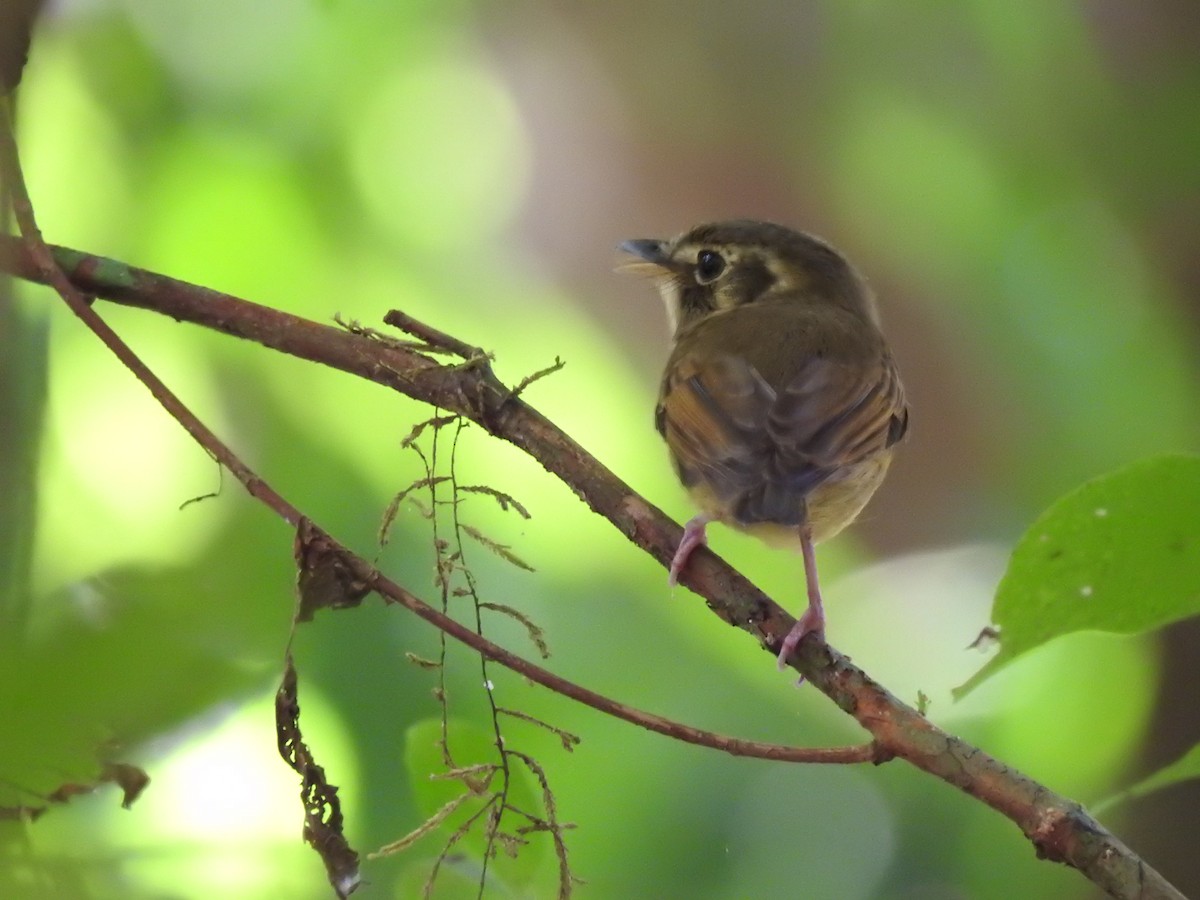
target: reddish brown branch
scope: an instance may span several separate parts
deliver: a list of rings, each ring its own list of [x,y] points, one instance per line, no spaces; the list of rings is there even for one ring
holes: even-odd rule
[[[841,764],[884,761],[891,756],[871,743],[855,746],[828,748],[794,747],[749,741],[699,729],[633,708],[566,680],[496,645],[420,600],[394,582],[383,577],[365,561],[334,541],[334,550],[344,555],[346,563],[368,584],[390,602],[399,603],[448,634],[499,663],[552,690],[601,711],[647,729],[689,743],[706,746],[734,755],[793,762]],[[300,525],[302,514],[248,467],[177,398],[96,313],[74,286],[68,283],[60,293],[72,309],[154,395],[164,407],[210,454],[233,473],[251,494],[293,525]],[[53,282],[58,279],[50,273],[44,279]]]
[[[683,530],[631,490],[575,442],[501,384],[486,366],[443,366],[417,351],[371,335],[340,330],[109,260],[56,247],[54,257],[79,290],[212,328],[363,377],[477,422],[489,432],[525,450],[644,550],[666,565]],[[1043,857],[1072,865],[1116,898],[1178,898],[1182,895],[1073,801],[1060,796],[967,743],[944,732],[898,700],[828,645],[809,637],[791,661],[811,682],[873,734],[874,744],[854,749],[872,759],[896,755],[981,800],[1017,823]],[[694,554],[683,579],[721,619],[748,632],[771,653],[794,620],[736,571],[705,549]],[[528,675],[528,664],[450,620],[374,572],[362,571],[378,590],[487,655]],[[0,268],[32,281],[49,280],[28,247],[12,239],[0,239]],[[548,672],[547,686],[587,703],[595,696],[580,687],[567,688]],[[625,718],[618,703],[604,710]]]
[[[504,666],[557,693],[630,723],[681,741],[717,749],[736,756],[745,756],[780,761],[815,763],[881,763],[890,757],[873,743],[856,746],[829,748],[790,747],[743,740],[698,729],[633,708],[566,680],[485,639],[474,631],[425,603],[402,587],[371,568],[368,564],[341,547],[346,559],[355,569],[357,575],[390,602],[398,603],[454,638]]]

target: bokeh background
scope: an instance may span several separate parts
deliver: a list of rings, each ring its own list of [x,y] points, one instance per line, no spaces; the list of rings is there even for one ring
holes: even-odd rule
[[[931,718],[1069,796],[1090,804],[1178,755],[1200,736],[1195,690],[1200,630],[1186,623],[1149,638],[1078,635],[1027,656],[958,704],[948,696],[987,656],[967,647],[982,628],[1009,547],[1044,506],[1082,481],[1145,455],[1199,445],[1200,9],[1188,2],[733,3],[414,0],[59,0],[41,18],[19,101],[20,138],[31,191],[47,237],[327,322],[335,313],[374,326],[393,306],[495,352],[500,376],[513,382],[561,357],[567,365],[526,396],[646,496],[682,520],[690,514],[650,424],[667,335],[663,310],[649,285],[613,273],[619,239],[671,235],[705,219],[744,216],[777,220],[820,234],[844,250],[871,279],[911,397],[912,429],[886,484],[857,527],[820,550],[834,643],[907,701],[926,693]],[[6,597],[7,628],[26,644],[4,669],[0,805],[16,805],[89,772],[96,751],[145,766],[155,781],[130,812],[109,789],[52,811],[32,827],[0,822],[0,894],[27,897],[328,897],[320,860],[301,843],[296,778],[276,757],[271,708],[292,609],[291,534],[228,480],[45,290],[15,286],[20,304],[1,338],[13,380],[2,450],[14,466],[37,438],[36,492],[0,497],[8,522],[38,522],[29,593]],[[570,755],[554,736],[514,720],[505,738],[544,765],[565,821],[581,898],[1069,898],[1095,895],[1079,875],[1042,861],[1007,820],[907,767],[807,768],[728,758],[646,734],[492,670],[498,699],[583,737]],[[471,499],[463,513],[538,569],[531,575],[468,546],[484,599],[516,605],[546,629],[554,671],[644,709],[738,736],[798,744],[854,743],[862,734],[813,690],[796,689],[746,637],[725,627],[533,463],[468,428],[458,444],[461,477],[512,493],[532,511],[528,523]],[[404,506],[386,548],[375,537],[387,501],[423,473],[401,440],[430,410],[351,378],[143,312],[101,309],[198,413],[296,505],[404,583],[432,599],[432,536],[418,510]],[[295,636],[305,734],[343,798],[351,843],[368,852],[416,827],[430,811],[426,782],[434,677],[404,657],[436,653],[436,635],[413,618],[377,604],[319,617]],[[1200,893],[1195,785],[1115,808],[1104,820],[1187,893]],[[789,607],[801,604],[800,561],[718,529],[713,546]],[[487,723],[478,661],[452,648],[447,673],[456,739],[467,756]],[[414,897],[446,834],[366,867],[362,897]],[[554,855],[537,837],[519,863],[500,862],[495,896],[552,896]],[[437,896],[470,896],[477,846],[468,841]],[[532,655],[521,628],[499,617],[488,632]],[[44,412],[35,385],[48,372]]]

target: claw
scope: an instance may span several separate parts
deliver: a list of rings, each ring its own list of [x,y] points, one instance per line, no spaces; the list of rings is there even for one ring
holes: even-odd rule
[[[711,518],[705,515],[696,515],[686,524],[684,534],[671,562],[668,580],[670,586],[675,587],[678,581],[678,576],[686,564],[692,552],[698,547],[707,545],[706,527]]]

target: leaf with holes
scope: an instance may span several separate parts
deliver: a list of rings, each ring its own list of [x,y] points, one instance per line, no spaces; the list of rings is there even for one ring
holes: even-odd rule
[[[1087,629],[1129,634],[1145,632],[1200,613],[1200,457],[1177,455],[1144,460],[1085,484],[1053,504],[1020,539],[996,593],[991,617],[999,632],[1000,651],[954,695],[961,697],[1020,655],[1058,636]]]

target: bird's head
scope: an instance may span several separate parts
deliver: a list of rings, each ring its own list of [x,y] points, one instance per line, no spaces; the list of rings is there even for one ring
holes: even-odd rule
[[[874,303],[864,282],[840,254],[820,239],[776,224],[750,220],[735,220],[699,225],[671,240],[639,239],[625,241],[617,248],[637,258],[619,269],[651,276],[665,301],[673,332],[678,335],[705,318],[752,303],[775,299],[839,305],[875,322]]]

